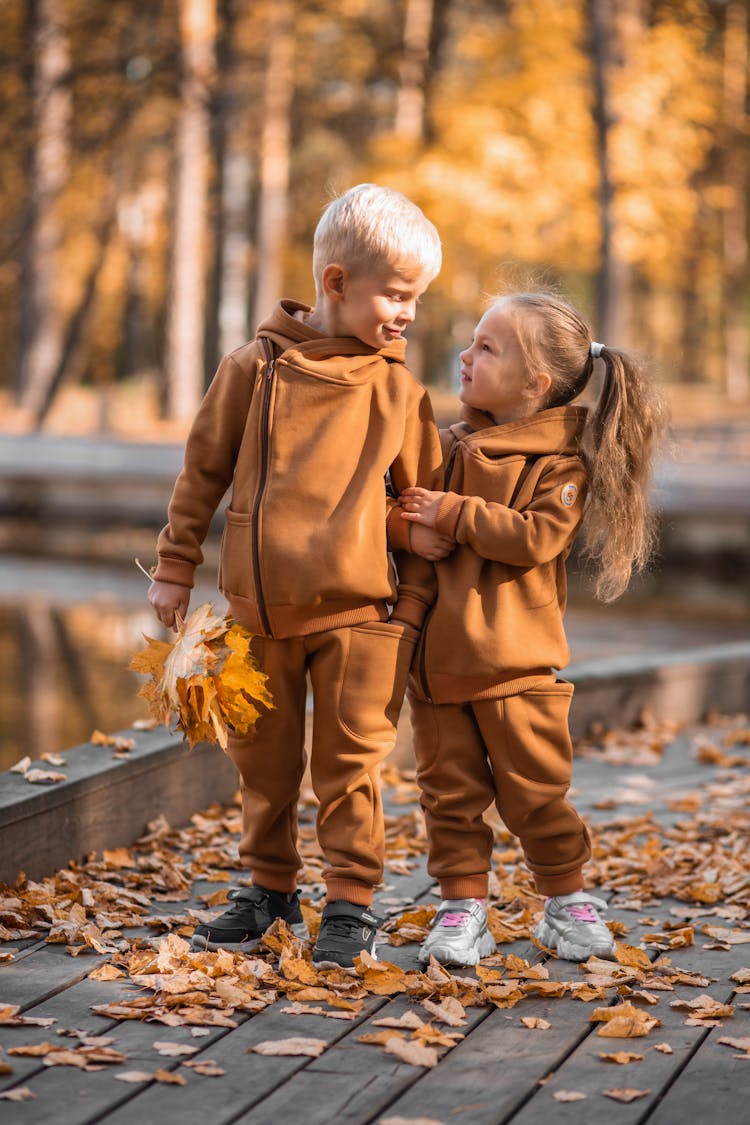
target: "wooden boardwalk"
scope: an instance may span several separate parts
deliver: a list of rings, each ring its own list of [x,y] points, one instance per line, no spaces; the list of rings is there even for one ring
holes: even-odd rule
[[[188,953],[184,941],[209,900],[243,875],[232,869],[238,810],[211,809],[178,832],[158,824],[132,852],[119,849],[12,893],[0,891],[0,982],[0,1121],[169,1125],[186,1122],[241,1123],[449,1123],[535,1125],[554,1122],[673,1125],[712,1118],[726,1125],[746,1125],[750,1058],[750,749],[747,719],[736,717],[674,733],[654,730],[608,738],[605,751],[590,750],[576,760],[574,801],[593,827],[596,849],[592,866],[617,927],[620,964],[570,965],[539,950],[527,936],[537,907],[514,841],[498,825],[491,919],[502,944],[478,970],[417,972],[417,942],[379,946],[379,969],[364,965],[356,978],[313,972],[303,953],[279,935],[256,957]],[[389,772],[386,789],[389,839],[386,881],[375,902],[395,941],[419,933],[421,907],[437,903],[425,863],[415,790],[408,777]],[[314,809],[308,800],[302,816],[308,920],[315,924],[320,867],[311,832]],[[303,1038],[317,1054],[262,1054],[258,1045]],[[637,1037],[604,1037],[602,1015],[621,1007],[620,1033],[641,1031]],[[35,916],[37,932],[25,935],[24,922]],[[400,922],[415,907],[411,931]],[[427,1054],[404,1062],[415,1046]]]

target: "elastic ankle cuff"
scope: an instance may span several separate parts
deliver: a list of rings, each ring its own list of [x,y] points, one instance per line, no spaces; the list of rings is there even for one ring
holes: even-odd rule
[[[266,890],[272,891],[282,894],[290,894],[296,891],[297,887],[296,873],[285,875],[282,873],[272,872],[254,868],[252,872],[253,885],[259,886]]]
[[[487,873],[477,875],[452,877],[440,880],[440,892],[443,899],[456,899],[471,898],[486,899],[488,895],[489,877]]]
[[[534,880],[538,893],[548,897],[554,897],[571,893],[582,890],[584,883],[580,869],[563,875],[555,876],[543,876],[533,873]]]
[[[373,887],[355,880],[334,878],[327,881],[327,902],[333,902],[342,899],[359,906],[371,907],[373,899]]]

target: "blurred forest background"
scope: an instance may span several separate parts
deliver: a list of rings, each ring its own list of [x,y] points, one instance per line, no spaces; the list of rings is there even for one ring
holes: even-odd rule
[[[98,428],[105,433],[187,423],[221,354],[244,341],[281,293],[312,302],[311,241],[322,208],[332,195],[366,179],[398,187],[419,203],[441,232],[446,260],[410,335],[410,364],[430,386],[449,388],[456,349],[466,342],[485,296],[508,284],[553,284],[587,309],[599,338],[652,356],[660,378],[671,388],[691,388],[738,405],[748,400],[747,192],[748,188],[748,0],[153,0],[3,0],[0,4],[0,397],[6,428],[38,430],[47,423],[67,387],[91,387]]]

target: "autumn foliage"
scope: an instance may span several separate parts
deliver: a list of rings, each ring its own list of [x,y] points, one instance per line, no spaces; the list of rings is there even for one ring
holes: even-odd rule
[[[257,704],[271,709],[273,703],[266,685],[266,677],[250,650],[252,634],[229,617],[216,615],[210,603],[199,606],[184,622],[178,620],[177,639],[173,642],[146,637],[147,647],[132,658],[130,668],[151,677],[138,692],[147,700],[151,715],[166,726],[176,725],[184,734],[191,746],[203,741],[217,743],[226,750],[228,733],[243,735],[252,732],[260,715]]]

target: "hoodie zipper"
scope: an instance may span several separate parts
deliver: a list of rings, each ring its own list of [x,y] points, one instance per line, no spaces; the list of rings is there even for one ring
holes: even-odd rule
[[[269,638],[272,634],[260,575],[260,551],[258,522],[260,508],[267,482],[269,454],[269,422],[271,395],[275,376],[275,366],[276,362],[271,345],[265,337],[260,337],[266,354],[266,370],[264,376],[263,395],[260,426],[261,460],[259,479],[252,510],[251,518],[253,566],[256,596],[260,618],[265,633]]]

